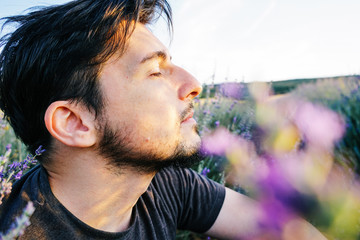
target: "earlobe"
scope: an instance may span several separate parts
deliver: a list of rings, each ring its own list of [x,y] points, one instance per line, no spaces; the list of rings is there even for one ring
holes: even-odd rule
[[[96,135],[94,123],[94,119],[93,114],[79,104],[74,103],[67,101],[56,101],[49,105],[46,111],[44,119],[46,127],[50,134],[55,138],[64,144],[69,146],[78,147],[89,147],[93,146],[96,142]]]

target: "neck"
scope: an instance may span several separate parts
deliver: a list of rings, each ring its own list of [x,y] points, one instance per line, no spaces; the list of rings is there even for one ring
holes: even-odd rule
[[[132,210],[138,199],[147,189],[155,173],[149,174],[139,173],[130,169],[122,169],[121,174],[109,168],[116,168],[106,164],[104,159],[80,152],[72,151],[64,154],[62,157],[58,157],[52,161],[57,166],[44,166],[48,170],[50,186],[53,193],[56,197],[69,211],[86,224],[94,228],[105,231],[116,232],[126,230],[130,224]]]

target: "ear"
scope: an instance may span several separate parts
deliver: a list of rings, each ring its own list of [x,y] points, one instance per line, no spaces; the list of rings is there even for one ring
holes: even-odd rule
[[[50,134],[55,138],[64,144],[69,146],[78,147],[90,147],[96,143],[96,138],[95,119],[93,114],[80,104],[73,103],[68,101],[56,101],[51,104],[47,109],[44,118],[46,127]]]

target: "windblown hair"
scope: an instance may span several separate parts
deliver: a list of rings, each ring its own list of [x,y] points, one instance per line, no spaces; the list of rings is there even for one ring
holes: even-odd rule
[[[139,22],[145,24],[151,23],[163,14],[168,22],[169,29],[172,29],[171,8],[166,0],[78,0],[62,5],[38,8],[27,14],[4,18],[5,24],[16,23],[18,28],[13,32],[4,36],[0,41],[0,46],[4,47],[0,56],[0,106],[16,134],[27,146],[29,151],[34,152],[41,144],[48,152],[51,148],[51,136],[45,127],[44,115],[48,107],[52,102],[60,100],[68,100],[83,104],[98,117],[101,113],[104,105],[103,97],[99,85],[99,71],[101,66],[115,53],[123,54],[126,49],[126,43],[133,31],[134,23]],[[41,161],[45,161],[48,154],[44,154]]]

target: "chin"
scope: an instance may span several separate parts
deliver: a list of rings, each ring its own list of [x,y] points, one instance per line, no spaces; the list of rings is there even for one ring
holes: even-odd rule
[[[194,137],[190,143],[186,144],[184,148],[187,154],[185,154],[189,156],[199,151],[201,146],[201,138],[197,135],[195,136]]]
[[[183,134],[183,138],[186,143],[186,145],[191,146],[196,146],[200,145],[201,141],[198,130],[197,125],[195,125],[190,131],[186,132]]]

